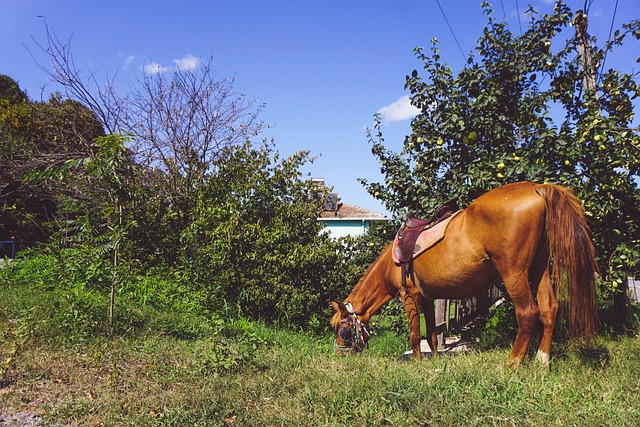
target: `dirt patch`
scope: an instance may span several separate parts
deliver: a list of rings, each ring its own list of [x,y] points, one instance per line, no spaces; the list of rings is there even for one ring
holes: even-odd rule
[[[29,412],[7,413],[5,409],[0,407],[0,426],[15,427],[41,427],[45,425],[41,423],[41,418],[37,414],[33,412]]]

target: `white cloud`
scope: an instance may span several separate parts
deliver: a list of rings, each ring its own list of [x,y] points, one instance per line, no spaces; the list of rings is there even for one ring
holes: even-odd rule
[[[421,112],[420,110],[411,104],[409,96],[405,95],[392,103],[379,109],[378,112],[381,116],[384,122],[388,122],[403,121],[414,117]]]
[[[201,62],[201,59],[191,54],[187,54],[187,55],[181,58],[174,59],[173,62],[175,65],[174,67],[168,66],[164,66],[156,62],[151,62],[143,66],[143,70],[148,74],[157,74],[167,72],[173,70],[178,70],[189,71],[198,68]]]
[[[160,64],[156,62],[150,62],[152,63],[145,64],[143,67],[144,72],[148,74],[157,74],[165,72],[171,69],[169,68],[171,67],[165,67]]]
[[[191,54],[188,54],[182,58],[174,59],[175,64],[177,69],[182,70],[193,70],[197,68],[201,63],[201,59]]]
[[[130,55],[126,57],[125,62],[125,66],[124,68],[126,69],[132,64],[136,57],[135,55]]]

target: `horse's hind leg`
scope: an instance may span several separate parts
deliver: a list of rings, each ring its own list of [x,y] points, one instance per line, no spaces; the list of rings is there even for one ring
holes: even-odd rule
[[[543,326],[543,332],[538,349],[536,357],[539,361],[545,365],[549,365],[550,355],[550,350],[558,308],[558,304],[549,275],[548,262],[548,256],[540,257],[536,261],[537,266],[532,270],[531,281],[534,289],[537,283],[537,300],[540,313],[540,320]]]
[[[512,297],[516,313],[518,324],[518,331],[509,359],[514,362],[521,363],[524,359],[539,316],[539,310],[532,296],[530,298],[525,295],[518,295],[515,299]]]
[[[532,336],[538,321],[540,313],[529,284],[528,267],[524,266],[519,269],[512,270],[514,273],[502,275],[505,285],[514,305],[516,315],[518,324],[518,332],[510,355],[509,360],[517,364],[521,363],[524,359]]]
[[[438,342],[437,332],[436,328],[435,309],[435,300],[429,300],[423,297],[421,300],[421,304],[425,319],[426,327],[426,338],[432,353],[432,355],[437,356]]]

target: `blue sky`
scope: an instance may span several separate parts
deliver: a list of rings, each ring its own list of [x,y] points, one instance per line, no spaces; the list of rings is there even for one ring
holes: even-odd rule
[[[385,113],[384,135],[388,146],[399,147],[410,130],[411,110],[403,100],[405,76],[420,65],[412,53],[415,46],[429,47],[431,38],[438,37],[442,57],[457,71],[464,65],[464,55],[473,50],[486,22],[479,0],[440,0],[444,16],[435,0],[250,1],[246,0],[213,1],[182,1],[0,0],[0,72],[16,79],[33,100],[46,99],[55,86],[47,85],[45,73],[35,63],[44,59],[33,41],[45,42],[44,20],[62,41],[71,38],[75,64],[85,66],[99,77],[116,73],[122,82],[140,77],[145,66],[158,71],[178,66],[189,67],[199,58],[212,58],[220,77],[236,77],[236,89],[265,107],[261,118],[274,126],[266,135],[275,139],[276,147],[285,155],[301,150],[310,150],[318,159],[303,169],[314,177],[323,177],[340,195],[343,202],[382,212],[381,204],[366,192],[357,179],[380,180],[379,165],[371,154],[366,132],[376,112]],[[525,10],[530,3],[540,12],[551,12],[554,2],[546,0],[493,0],[496,18],[506,17],[510,30],[519,34],[519,27],[526,28]],[[590,0],[589,31],[603,41],[608,35],[616,4],[616,0]],[[640,68],[635,60],[640,54],[639,44],[628,40],[629,48],[619,55],[607,59],[607,66],[626,71]],[[618,0],[614,28],[640,16],[640,3],[636,0]],[[575,10],[583,8],[585,1],[569,1],[568,5]]]

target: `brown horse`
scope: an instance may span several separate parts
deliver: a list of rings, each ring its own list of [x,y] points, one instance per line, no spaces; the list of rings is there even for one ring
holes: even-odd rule
[[[568,312],[568,320],[572,337],[591,338],[596,327],[595,276],[597,269],[593,247],[580,202],[570,189],[558,185],[521,182],[499,187],[479,197],[450,222],[443,240],[413,260],[406,286],[402,285],[401,267],[392,261],[392,245],[387,246],[362,277],[344,303],[331,302],[336,312],[330,321],[335,330],[336,352],[360,351],[368,339],[366,327],[372,315],[396,295],[400,296],[409,320],[411,345],[415,359],[421,359],[420,344],[420,310],[425,314],[428,344],[436,355],[436,341],[434,299],[459,299],[471,297],[502,280],[514,305],[518,326],[518,331],[509,360],[522,363],[537,323],[542,322],[543,331],[536,358],[548,365],[552,336],[559,304],[556,295],[565,296]]]

